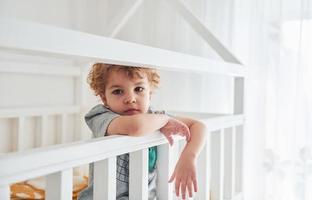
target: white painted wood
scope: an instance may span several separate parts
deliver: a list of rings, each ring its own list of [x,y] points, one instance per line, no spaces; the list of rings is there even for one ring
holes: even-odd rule
[[[73,173],[72,168],[51,174],[46,177],[47,182],[46,193],[46,200],[57,200],[55,199],[62,200],[67,200],[72,199],[73,179]]]
[[[16,137],[17,144],[16,149],[17,151],[21,151],[25,149],[25,140],[24,142],[25,134],[25,116],[24,118],[23,116],[18,118],[17,131],[17,139]]]
[[[234,112],[232,113],[237,114],[243,114],[244,112],[244,78],[234,78]]]
[[[239,193],[238,193],[231,199],[224,199],[227,200],[243,200],[244,198],[243,197],[243,193],[241,192]]]
[[[129,154],[129,199],[141,200],[145,200],[148,199],[148,149],[141,149],[143,150],[136,151]]]
[[[210,139],[211,133],[208,129],[206,132],[207,134],[207,138],[206,143],[203,148],[199,156],[198,161],[198,172],[197,176],[198,180],[198,191],[196,195],[195,193],[195,199],[198,200],[204,199],[206,200],[210,200],[210,177],[211,177],[210,173],[211,167],[210,144]]]
[[[244,168],[243,163],[243,154],[244,148],[243,144],[244,144],[243,140],[244,136],[244,126],[242,125],[238,125],[240,126],[236,126],[236,143],[235,160],[236,160],[235,165],[235,192],[238,193],[243,193],[243,172]]]
[[[231,196],[235,196],[236,194],[236,189],[235,191],[236,183],[236,152],[236,138],[237,140],[236,133],[236,128],[234,127],[232,127],[232,134],[231,147],[232,151],[231,154],[231,159],[232,167],[231,172],[232,176],[231,181]]]
[[[174,169],[174,164],[173,153],[171,148],[169,144],[164,144],[157,147],[158,156],[157,161],[157,199],[160,200],[171,200],[173,197],[173,184],[168,182],[169,179]]]
[[[140,7],[143,4],[144,0],[136,0],[133,5],[124,12],[119,11],[120,14],[123,14],[121,15],[117,15],[111,22],[108,27],[107,35],[112,38],[116,37],[129,20],[135,13]]]
[[[219,185],[218,186],[219,170],[218,172],[220,165],[219,167],[220,161],[219,163],[220,158],[219,145],[220,144],[219,131],[218,132],[214,131],[216,132],[211,133],[211,141],[210,145],[211,151],[211,161],[212,159],[211,166],[211,199],[214,200],[220,200],[218,199],[217,198],[217,192]]]
[[[235,132],[233,128],[232,127],[230,128],[226,128],[224,132],[224,159],[224,198],[226,199],[230,199],[234,197],[235,191]]]
[[[243,124],[245,119],[243,115],[229,115],[227,116],[223,116],[215,117],[207,119],[203,119],[200,121],[203,121],[209,128],[209,130],[213,131],[228,127],[231,127]]]
[[[40,147],[45,146],[45,139],[47,135],[48,127],[48,117],[47,115],[43,115],[39,117],[39,129],[38,131],[35,140],[36,138],[36,147]]]
[[[113,158],[109,158],[94,163],[94,200],[109,200],[116,199],[116,157],[111,157]]]
[[[31,74],[46,75],[56,75],[67,76],[71,76],[75,77],[76,76],[80,76],[80,71],[78,68],[69,66],[50,66],[46,64],[44,65],[36,65],[24,62],[25,63],[15,62],[8,62],[0,61],[0,72],[15,73]]]
[[[83,141],[66,144],[51,146],[38,149],[24,150],[26,151],[15,153],[10,153],[0,157],[0,185],[4,185],[51,173],[65,169],[89,163],[125,153],[135,151],[142,149],[167,143],[166,140],[162,134],[149,134],[149,135],[142,137],[110,136],[87,141]],[[20,165],[20,163],[29,163],[26,165]],[[214,125],[213,123],[209,123],[209,127]],[[241,119],[239,115],[237,119]],[[237,151],[237,153],[241,153],[241,151]],[[213,139],[211,144],[214,144]],[[30,159],[33,162],[29,162]]]
[[[201,57],[193,56],[166,50],[113,39],[61,28],[30,22],[15,20],[0,19],[0,48],[26,53],[33,53],[73,58],[92,61],[96,59],[102,62],[120,64],[156,67],[156,68],[161,69],[208,73],[221,74],[229,76],[236,76],[240,77],[245,75],[245,69],[241,64],[226,63]]]
[[[57,137],[57,143],[60,144],[64,143],[66,138],[67,130],[68,119],[67,114],[63,114],[59,116],[59,127],[60,125]]]
[[[83,86],[82,88],[83,82],[86,80],[82,80],[82,76],[75,78],[75,95],[74,93],[75,99],[75,105],[80,106],[78,105],[83,105],[82,102]],[[77,141],[81,139],[82,137],[82,123],[80,123],[84,121],[84,114],[80,112],[75,115],[75,124],[74,139]],[[80,71],[82,71],[82,67],[80,67]]]
[[[51,107],[35,107],[15,108],[0,108],[0,118],[13,118],[25,116],[34,116],[51,115],[64,114],[68,114],[79,113],[80,111],[80,107],[78,106],[53,106]]]
[[[224,129],[221,129],[220,136],[220,158],[219,162],[220,162],[219,180],[219,188],[218,195],[220,200],[223,200],[224,196]]]
[[[222,59],[228,62],[234,63],[241,64],[241,63],[221,42],[217,37],[213,35],[209,29],[202,23],[200,19],[194,15],[192,11],[185,5],[185,3],[180,0],[166,0],[180,15],[193,29],[196,32],[215,50]]]
[[[16,153],[9,153],[0,157],[0,185],[4,185],[55,172],[66,169],[101,160],[118,155],[158,145],[168,143],[162,134],[149,134],[148,136],[144,137],[109,136],[88,141],[82,141],[65,144],[50,146],[37,149],[31,149]],[[20,165],[20,163],[29,163],[26,165]],[[30,159],[33,162],[29,162]]]
[[[214,200],[223,200],[224,182],[224,131],[222,128],[221,130],[213,132],[211,136],[212,137],[211,144],[211,156],[213,161],[211,164],[211,198]]]
[[[4,185],[6,186],[0,186],[0,199],[3,200],[10,200],[10,189],[9,185]]]

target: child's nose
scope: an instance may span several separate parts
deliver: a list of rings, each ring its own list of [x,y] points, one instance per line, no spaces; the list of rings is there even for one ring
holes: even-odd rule
[[[135,95],[131,94],[130,94],[124,99],[124,103],[128,103],[126,104],[131,103],[135,103],[136,101]]]

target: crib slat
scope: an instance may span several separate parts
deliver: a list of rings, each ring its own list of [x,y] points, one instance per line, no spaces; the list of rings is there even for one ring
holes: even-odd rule
[[[243,175],[242,169],[243,171],[243,148],[244,148],[243,144],[244,144],[243,140],[244,134],[244,126],[242,125],[240,125],[235,127],[235,131],[236,137],[235,139],[236,143],[235,160],[236,160],[235,165],[235,192],[238,193],[242,193],[242,197],[243,195],[243,179],[242,181],[243,176],[242,173]]]
[[[233,127],[232,130],[233,131],[232,134],[232,142],[231,140],[232,153],[231,151],[232,155],[231,160],[232,164],[232,168],[231,173],[232,173],[231,186],[231,194],[233,197],[236,193],[235,189],[236,185],[236,138],[237,140],[236,133],[236,127]]]
[[[5,186],[1,186],[0,189],[0,199],[3,200],[10,200],[10,189],[9,185]]]
[[[234,78],[234,106],[233,108],[234,114],[243,114],[244,112],[244,82],[244,78]]]
[[[83,100],[82,96],[83,92],[83,84],[84,80],[83,80],[82,76],[80,76],[75,78],[75,92],[74,90],[75,98],[75,104],[78,105],[83,105],[82,99]],[[76,142],[82,138],[82,132],[81,121],[83,121],[84,117],[83,117],[81,112],[75,115],[75,133],[74,138]],[[82,68],[82,66],[80,69],[81,72]],[[81,73],[82,75],[82,72]]]
[[[129,158],[129,199],[141,200],[145,200],[148,199],[148,149],[144,149],[142,150],[141,150],[130,153]]]
[[[42,115],[41,117],[40,115],[39,122],[39,130],[36,137],[36,145],[37,147],[41,147],[44,146],[45,136],[46,136],[48,119],[47,115]]]
[[[62,114],[60,117],[60,130],[58,132],[57,139],[57,143],[60,143],[61,144],[65,142],[65,138],[67,129],[67,114]]]
[[[162,200],[171,200],[173,197],[173,185],[168,183],[168,181],[173,171],[174,166],[172,149],[170,148],[169,144],[164,144],[157,147],[158,152],[157,165],[158,170],[157,185],[157,199]]]
[[[231,199],[234,197],[235,187],[234,189],[235,173],[235,129],[231,128],[227,128],[226,130],[225,128],[224,143],[225,143],[224,162],[225,167],[224,174],[224,198],[227,199]]]
[[[104,160],[99,161],[94,163],[94,200],[109,200],[116,199],[116,157],[112,157]]]
[[[224,131],[222,128],[221,130],[212,134],[212,139],[213,139],[211,143],[212,149],[212,153],[211,157],[214,162],[211,163],[212,170],[211,177],[212,175],[211,186],[212,195],[211,198],[214,199],[219,200],[223,200],[224,176]]]
[[[55,199],[62,200],[67,200],[72,199],[72,194],[73,182],[72,184],[73,178],[73,172],[71,167],[70,169],[64,170],[63,171],[54,173],[47,176],[47,181],[46,196],[46,200],[57,200]]]
[[[18,118],[17,133],[17,143],[16,150],[19,151],[23,150],[24,149],[24,145],[25,141],[24,143],[25,129],[25,117],[20,117]]]
[[[219,188],[218,195],[220,200],[223,200],[224,192],[224,129],[221,129],[220,136],[220,158],[219,162],[220,167],[219,180]]]
[[[210,133],[211,132],[207,131],[207,138],[206,143],[203,148],[199,156],[198,161],[198,172],[197,176],[198,180],[198,188],[199,190],[197,194],[195,194],[195,196],[196,200],[200,200],[204,199],[206,200],[210,200],[210,158],[211,160],[210,153]]]

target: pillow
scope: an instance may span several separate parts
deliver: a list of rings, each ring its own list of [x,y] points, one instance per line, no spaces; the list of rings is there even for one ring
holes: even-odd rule
[[[44,200],[45,198],[46,178],[44,177],[38,177],[40,178],[32,179],[27,181],[16,183],[10,186],[11,194],[11,200],[19,200],[23,199],[34,200]],[[87,187],[88,183],[88,177],[80,174],[75,174],[74,172],[73,179],[73,199],[76,199],[80,191]]]

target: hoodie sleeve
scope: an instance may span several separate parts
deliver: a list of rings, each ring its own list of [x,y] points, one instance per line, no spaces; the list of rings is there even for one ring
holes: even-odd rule
[[[113,112],[104,106],[100,104],[91,109],[85,116],[85,120],[88,126],[91,130],[93,134],[93,137],[102,137],[106,135],[107,129],[111,121],[115,118],[119,116],[118,114]]]

